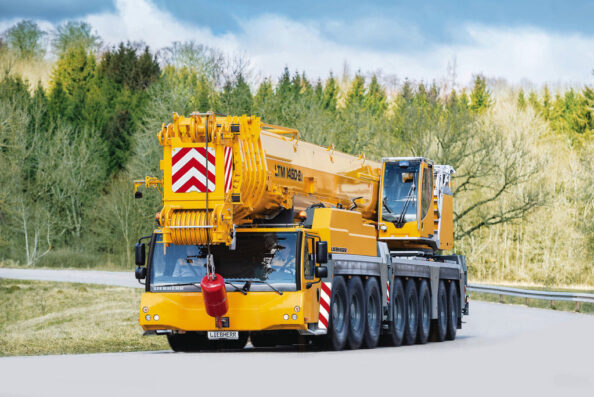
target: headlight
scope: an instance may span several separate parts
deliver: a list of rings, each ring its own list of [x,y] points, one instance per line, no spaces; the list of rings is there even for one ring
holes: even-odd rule
[[[142,310],[144,313],[148,313],[149,309],[147,306],[144,306],[142,309]]]
[[[284,314],[283,317],[284,320],[289,320],[289,315],[288,314]]]
[[[293,314],[292,316],[292,320],[297,320],[298,317],[297,314]]]
[[[149,321],[151,320],[151,317],[148,313],[145,317],[146,320]]]
[[[158,316],[160,315],[156,314],[153,316],[153,319],[154,321],[158,321],[160,317]]]
[[[295,306],[294,309],[295,312],[299,312],[300,311],[300,307],[299,306]]]

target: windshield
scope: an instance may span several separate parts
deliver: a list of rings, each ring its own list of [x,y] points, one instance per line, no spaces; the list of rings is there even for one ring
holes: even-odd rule
[[[211,246],[216,272],[224,277],[225,281],[231,283],[236,287],[242,288],[248,280],[253,282],[249,287],[249,291],[272,291],[271,287],[265,284],[270,284],[280,291],[296,291],[297,271],[297,232],[271,232],[259,233],[237,233],[236,242],[236,248],[234,252],[224,245],[215,245]],[[206,273],[205,264],[207,259],[201,258],[206,252],[206,247],[190,245],[171,245],[165,248],[162,242],[162,235],[158,234],[154,245],[151,266],[150,287],[151,291],[200,291],[199,284]],[[231,292],[236,289],[229,284],[226,289]]]
[[[404,222],[411,222],[416,220],[417,207],[416,196],[417,198],[418,174],[419,163],[407,162],[403,162],[385,163],[383,196],[382,203],[382,220],[390,222],[395,222],[399,220],[408,199],[408,205],[404,217]]]

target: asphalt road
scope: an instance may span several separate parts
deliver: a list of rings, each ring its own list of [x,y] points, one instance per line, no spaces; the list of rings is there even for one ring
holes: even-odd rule
[[[118,286],[140,288],[145,288],[134,278],[134,271],[122,272],[84,270],[63,270],[41,269],[24,269],[0,268],[0,279],[4,278],[10,279],[33,280],[84,283]]]
[[[324,394],[331,396],[483,396],[594,396],[594,316],[486,302],[471,302],[471,313],[455,341],[393,348],[335,352],[247,349],[238,352],[194,353],[152,352],[0,358],[0,396],[56,396],[171,395],[246,396]]]

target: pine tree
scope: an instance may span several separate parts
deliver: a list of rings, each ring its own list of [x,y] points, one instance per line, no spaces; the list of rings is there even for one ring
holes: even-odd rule
[[[545,118],[545,119],[549,120],[552,104],[551,94],[549,89],[547,85],[544,86],[543,94],[542,113]]]
[[[338,90],[338,86],[337,82],[332,73],[331,73],[324,87],[322,101],[322,108],[328,110],[335,111],[337,106]]]
[[[365,89],[365,80],[361,74],[357,73],[353,79],[350,87],[347,93],[346,100],[346,108],[361,107],[365,99],[366,94]]]
[[[266,78],[260,85],[254,97],[253,109],[256,114],[264,118],[268,118],[268,111],[274,98],[274,93],[270,79]]]
[[[365,108],[373,114],[383,113],[387,107],[386,100],[386,96],[384,90],[380,85],[375,74],[374,74],[368,87],[364,102],[365,104]]]
[[[583,89],[582,93],[584,100],[584,112],[586,120],[588,125],[587,129],[590,131],[594,131],[594,89],[587,86]]]
[[[479,113],[485,112],[493,103],[489,89],[487,88],[486,81],[485,77],[481,75],[476,75],[474,79],[474,83],[470,99],[470,107],[474,112]]]
[[[526,108],[527,104],[525,96],[524,91],[521,87],[520,89],[517,97],[517,105],[520,110],[524,110]]]
[[[535,91],[531,91],[528,97],[528,102],[532,107],[534,110],[540,112],[541,110],[541,105],[539,101],[538,97]]]
[[[252,95],[249,87],[241,73],[238,74],[237,79],[231,92],[231,105],[230,114],[245,114],[249,115],[252,111],[253,101]]]

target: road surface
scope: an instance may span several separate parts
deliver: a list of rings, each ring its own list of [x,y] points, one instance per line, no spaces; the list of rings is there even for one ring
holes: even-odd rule
[[[594,316],[549,310],[482,302],[471,302],[471,313],[455,341],[393,348],[335,352],[287,350],[246,349],[238,352],[196,353],[151,352],[0,358],[0,396],[102,396],[163,395],[237,396],[290,396],[295,395],[360,396],[585,396],[594,396]]]
[[[0,279],[4,278],[10,279],[33,280],[84,283],[130,287],[145,288],[135,279],[133,271],[121,272],[86,270],[63,270],[41,269],[28,269],[0,268]]]

